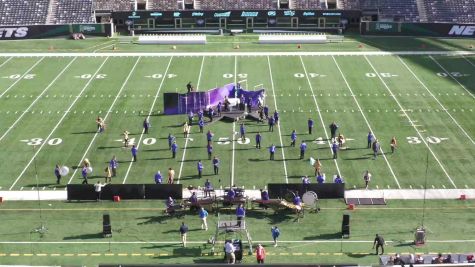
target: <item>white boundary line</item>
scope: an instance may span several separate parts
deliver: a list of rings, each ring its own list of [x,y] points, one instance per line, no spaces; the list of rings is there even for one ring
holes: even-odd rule
[[[45,57],[43,57],[37,61],[24,73],[12,84],[2,93],[0,94],[0,98],[1,98],[12,88],[25,77],[28,73],[32,71],[32,69],[36,67]]]
[[[132,56],[155,57],[167,57],[174,56],[178,57],[183,56],[187,57],[190,56],[265,56],[342,56],[373,56],[396,55],[446,55],[450,56],[471,55],[475,55],[475,52],[467,51],[401,51],[387,52],[383,51],[347,52],[344,51],[340,52],[334,52],[328,51],[330,52],[195,52],[197,53],[189,52],[182,52],[178,53],[166,52],[147,53],[143,52],[125,52],[89,53],[8,53],[0,53],[0,57],[79,57],[128,57]]]
[[[475,144],[475,142],[468,134],[463,128],[449,112],[447,108],[441,103],[429,89],[419,78],[409,67],[402,59],[401,57],[398,57],[401,62],[411,73],[416,79],[427,91],[436,101],[440,106],[460,129],[465,135],[472,143],[473,144]]]
[[[458,188],[457,187],[452,179],[446,170],[426,141],[426,140],[422,135],[415,125],[413,121],[409,116],[389,87],[384,80],[380,75],[373,65],[365,55],[366,62],[367,61],[371,67],[390,94],[409,121],[409,122],[419,136],[421,140],[426,146],[445,174],[451,183],[454,187],[454,188]]]
[[[236,121],[234,121],[233,124],[233,128],[231,137],[232,139],[232,153],[231,168],[230,187],[234,186],[234,178],[235,158],[235,144],[237,140],[236,131],[235,132],[236,125]],[[234,86],[237,87],[237,56],[234,56]]]
[[[278,125],[277,123],[279,133],[279,137],[281,146],[282,156],[284,168],[284,171],[286,183],[289,183],[288,177],[288,173],[286,165],[286,161],[284,151],[284,146],[282,138],[281,129],[281,121],[279,121]],[[276,98],[275,89],[270,61],[270,57],[268,56],[267,55],[267,60],[268,64],[270,81],[271,81],[271,86],[274,100],[275,110],[278,110]]]
[[[142,57],[138,57],[136,61],[125,80],[124,81],[119,91],[113,101],[105,116],[103,121],[105,122],[112,111],[112,109],[119,98],[121,93],[135,69],[139,62],[141,58]],[[81,159],[76,166],[80,166],[81,162],[83,162],[83,161],[93,144],[96,138],[96,137],[101,133],[97,130],[83,155]],[[70,177],[67,184],[70,184],[75,175],[79,170],[81,168],[77,167],[74,171]],[[92,77],[95,77],[96,73],[95,75]]]
[[[474,67],[475,67],[475,64],[473,62],[463,55],[462,54],[462,58],[464,58],[468,63]]]
[[[450,77],[462,87],[471,97],[475,99],[475,95],[474,97],[473,93],[466,89],[466,87],[457,80],[450,72],[437,61],[434,57],[430,56],[429,57],[445,72],[446,72],[449,77]]]
[[[314,93],[313,86],[311,82],[304,63],[302,58],[301,56],[299,57],[307,79],[307,81],[312,93],[314,102],[316,106],[317,111],[324,130],[328,145],[330,150],[333,156],[333,152],[331,147],[332,145],[326,128],[326,124],[324,123],[322,114],[321,114],[319,106]],[[341,177],[342,175],[340,171],[338,163],[336,159],[333,159],[334,162],[337,170],[337,172]]]
[[[12,57],[10,57],[0,65],[0,68],[4,66],[6,64],[12,59],[14,58]]]
[[[171,56],[166,69],[163,76],[162,81],[161,81],[153,102],[148,113],[147,119],[149,119],[152,113],[155,106],[156,102],[159,97],[159,93],[160,93],[162,87],[168,73],[169,68],[173,59],[173,56]],[[130,171],[133,164],[133,160],[130,161],[130,162],[122,183],[122,184],[126,184],[125,183]],[[143,129],[136,146],[137,150],[139,149],[144,133],[144,129]]]
[[[31,108],[41,97],[62,75],[72,64],[77,58],[78,57],[74,57],[63,69],[51,82],[37,97],[27,108],[16,120],[7,130],[0,138],[0,143],[5,137],[14,127],[27,113]]]
[[[178,185],[180,183],[181,173],[182,175],[182,170],[184,163],[186,153],[186,149],[188,144],[189,138],[191,134],[191,125],[190,127],[190,131],[187,138],[186,137],[184,148],[182,157],[180,165],[178,177],[177,182]],[[202,73],[204,62],[205,57],[203,56],[200,69],[197,83],[196,87],[196,91],[199,91],[199,86],[202,74]]]
[[[332,58],[342,77],[354,100],[359,110],[362,115],[365,122],[369,129],[374,135],[376,139],[376,135],[364,113],[357,99],[345,76],[336,60],[334,56],[332,56]],[[381,149],[382,155],[385,160],[394,179],[399,189],[401,189],[400,183],[399,182],[387,158],[384,153],[384,152],[381,147]]]
[[[45,138],[43,142],[40,146],[36,151],[36,152],[20,174],[16,179],[9,189],[10,191],[13,188],[35,159],[42,149],[47,143],[47,142],[52,135],[61,124],[72,108],[89,85],[94,79],[97,74],[102,68],[108,60],[108,56],[102,63],[83,88],[75,98],[74,100],[69,107],[64,113],[62,117],[61,117],[59,121],[51,131],[49,135]]]

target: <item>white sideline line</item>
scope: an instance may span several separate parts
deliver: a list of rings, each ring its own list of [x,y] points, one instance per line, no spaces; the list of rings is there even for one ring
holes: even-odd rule
[[[1,98],[12,88],[20,81],[34,68],[46,57],[43,57],[40,59],[34,64],[24,73],[12,84],[2,93],[0,94],[0,98]]]
[[[285,155],[284,150],[284,146],[282,138],[281,129],[281,121],[283,120],[280,120],[277,125],[278,126],[279,136],[281,146],[282,156],[284,167],[284,171],[286,183],[289,183],[288,176],[288,171],[287,171]],[[272,91],[274,100],[275,110],[278,110],[276,98],[275,89],[270,61],[270,59],[268,55],[267,57],[268,65]]]
[[[232,139],[232,153],[231,168],[230,187],[234,186],[234,177],[235,157],[235,153],[236,133],[235,129],[236,125],[236,121],[234,121],[233,124],[233,128],[231,137]],[[236,88],[237,82],[237,56],[234,56],[235,61],[234,62],[234,85]]]
[[[41,97],[59,78],[72,64],[77,58],[78,57],[76,57],[72,59],[63,69],[53,80],[37,97],[28,107],[16,120],[7,130],[0,138],[0,143],[5,137],[14,127],[23,117],[23,116],[27,114],[27,113],[31,108]]]
[[[329,148],[333,156],[333,151],[331,147],[332,146],[331,141],[329,138],[329,136],[326,128],[326,124],[324,123],[322,114],[321,114],[319,106],[317,101],[315,95],[309,76],[307,72],[306,67],[301,56],[300,55],[300,60],[305,73],[306,78],[307,76],[307,81],[311,90],[314,102],[316,106],[322,126],[324,130],[327,141],[328,145],[329,143]],[[338,175],[342,176],[341,172],[340,171],[338,163],[336,159],[333,159],[334,162],[337,170]]]
[[[389,87],[384,80],[377,71],[373,65],[365,55],[365,58],[371,67],[388,91],[398,105],[401,111],[402,111],[409,121],[409,122],[413,127],[419,136],[421,140],[426,146],[441,168],[451,183],[454,187],[454,188],[458,188],[457,187],[452,179],[445,169],[444,167],[435,154],[426,141],[426,140],[414,124],[414,122],[409,116]]]
[[[466,89],[466,87],[462,84],[444,67],[433,57],[431,56],[429,56],[444,72],[462,87],[471,97],[475,99],[475,97],[470,91]]]
[[[462,58],[464,58],[468,63],[474,67],[475,67],[475,64],[473,62],[463,55],[462,54]]]
[[[119,91],[113,101],[103,120],[105,122],[110,114],[116,102],[120,97],[120,95],[132,74],[135,69],[141,58],[142,57],[138,57],[135,63],[122,85]],[[98,131],[97,130],[92,139],[83,155],[81,159],[76,166],[80,166],[93,144],[96,138],[100,132]],[[81,168],[77,167],[74,171],[70,177],[67,184],[70,184],[75,175],[79,170]]]
[[[36,151],[32,158],[24,168],[20,174],[16,179],[9,189],[10,191],[14,187],[19,180],[29,167],[36,157],[47,143],[47,142],[52,135],[61,124],[72,108],[89,85],[94,79],[94,78],[97,74],[102,68],[109,58],[107,57],[92,76],[77,96],[63,115],[47,137],[44,140],[44,141]]]
[[[340,67],[335,58],[335,57],[331,56],[336,65],[343,79],[353,98],[367,125],[369,129],[373,134],[375,138],[377,138],[375,133],[372,128],[363,111],[354,93]],[[383,149],[381,148],[382,155],[385,160],[394,179],[399,189],[401,189],[400,183],[399,182],[387,158],[384,153]]]
[[[148,120],[153,112],[153,108],[154,108],[160,92],[164,82],[170,66],[173,59],[171,56],[163,76],[162,81],[161,81],[153,102],[148,113],[147,118]],[[130,171],[133,164],[133,160],[131,160],[128,168],[124,177],[124,179],[122,183],[125,184],[125,183]],[[136,147],[138,151],[144,134],[144,129],[143,129]]]
[[[13,57],[9,57],[7,60],[0,65],[0,69],[2,67],[6,64],[12,59],[13,59]]]
[[[475,55],[475,52],[467,51],[392,51],[394,52],[379,51],[347,52],[341,51],[343,52],[182,52],[178,53],[174,52],[157,52],[153,53],[143,52],[123,52],[125,53],[118,52],[96,53],[52,53],[0,53],[0,57],[77,57],[128,57],[132,56],[155,57],[167,57],[174,56],[178,57],[187,56],[262,56],[339,56],[373,56],[396,55],[446,55],[450,56]]]
[[[186,149],[188,144],[189,139],[190,138],[186,138],[183,152],[182,159],[180,164],[179,175],[178,173],[177,185],[178,183],[179,185],[182,172],[183,164],[184,166],[184,161],[186,153]],[[202,74],[203,67],[204,65],[204,61],[205,57],[203,56],[200,69],[197,83],[196,87],[196,91],[199,91],[199,86]],[[190,127],[190,131],[188,135],[188,137],[190,137],[191,133],[191,125]]]
[[[398,57],[399,59],[402,63],[411,73],[416,79],[427,91],[436,101],[440,106],[448,115],[453,121],[460,129],[465,135],[472,143],[473,144],[475,144],[475,142],[468,134],[463,128],[449,112],[448,110],[436,97],[429,89],[419,78],[409,67],[402,59],[401,57]]]

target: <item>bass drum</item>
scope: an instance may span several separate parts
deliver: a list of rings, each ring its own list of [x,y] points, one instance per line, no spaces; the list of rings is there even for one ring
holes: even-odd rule
[[[293,203],[293,201],[296,196],[295,192],[291,191],[292,190],[287,190],[287,192],[285,194],[284,199],[289,202],[292,203]]]
[[[308,207],[315,207],[317,203],[318,199],[318,198],[317,194],[313,191],[307,191],[307,192],[303,194],[302,199],[303,203]]]

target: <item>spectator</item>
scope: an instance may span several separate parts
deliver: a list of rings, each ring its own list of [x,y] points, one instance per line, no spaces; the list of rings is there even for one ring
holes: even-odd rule
[[[276,226],[274,226],[271,228],[271,232],[274,244],[274,247],[277,247],[277,241],[280,235],[280,231],[278,227]]]
[[[226,259],[227,263],[232,264],[236,263],[235,262],[235,248],[231,241],[226,241],[225,245],[225,249]]]
[[[201,229],[204,229],[206,232],[208,229],[207,221],[208,213],[204,208],[205,207],[201,207],[200,211],[199,212],[199,217],[202,223],[201,224]]]
[[[448,256],[447,254],[447,256],[443,261],[443,263],[450,263],[448,264],[453,263],[453,261],[450,253]]]
[[[424,259],[421,254],[417,254],[419,255],[416,255],[415,260],[415,264],[422,264],[424,263]]]
[[[264,264],[264,262],[266,254],[264,247],[260,244],[258,244],[258,246],[256,248],[256,255],[257,263],[260,264]]]
[[[186,247],[187,234],[188,230],[188,227],[183,221],[179,229],[181,236],[182,242],[182,246],[185,247]]]

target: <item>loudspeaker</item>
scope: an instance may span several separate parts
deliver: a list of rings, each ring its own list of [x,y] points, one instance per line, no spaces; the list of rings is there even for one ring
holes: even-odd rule
[[[350,235],[350,216],[349,214],[345,214],[343,215],[342,224],[342,237],[349,237]]]
[[[111,237],[112,235],[110,219],[110,215],[108,213],[104,213],[103,216],[103,237]]]

